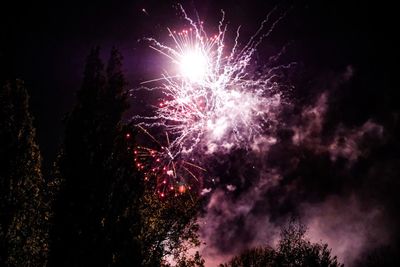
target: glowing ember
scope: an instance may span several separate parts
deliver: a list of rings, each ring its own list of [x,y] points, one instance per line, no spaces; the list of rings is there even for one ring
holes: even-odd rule
[[[179,192],[181,193],[185,193],[186,191],[186,187],[184,185],[180,185],[178,189]]]

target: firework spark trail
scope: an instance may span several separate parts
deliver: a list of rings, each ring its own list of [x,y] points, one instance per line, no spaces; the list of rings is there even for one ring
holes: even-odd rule
[[[207,171],[205,169],[195,164],[183,159],[178,159],[173,157],[169,149],[169,138],[166,132],[166,145],[164,145],[145,129],[138,124],[138,129],[147,136],[150,140],[153,145],[147,144],[150,146],[136,146],[133,151],[134,155],[134,161],[137,169],[143,173],[145,181],[155,178],[156,192],[162,197],[170,194],[176,195],[191,191],[193,183],[197,185],[192,189],[201,190],[201,175]]]
[[[282,102],[279,85],[276,81],[276,70],[289,67],[291,65],[254,71],[253,56],[257,47],[272,31],[285,14],[272,22],[268,30],[264,30],[276,8],[269,13],[256,32],[242,48],[239,44],[239,38],[240,26],[236,32],[236,36],[230,50],[225,42],[225,35],[227,31],[227,26],[224,22],[225,15],[223,11],[218,27],[218,33],[212,36],[208,36],[202,21],[194,22],[186,13],[184,9],[180,6],[182,13],[191,28],[178,32],[167,29],[173,42],[172,46],[165,45],[153,38],[146,38],[151,43],[150,47],[170,59],[177,69],[164,73],[161,78],[145,82],[150,83],[160,81],[162,85],[151,87],[142,87],[136,90],[160,91],[163,96],[162,101],[154,108],[155,116],[134,116],[133,120],[141,127],[161,129],[170,135],[171,141],[165,151],[170,162],[187,158],[196,150],[211,153],[223,150],[227,151],[231,148],[250,148],[252,143],[266,132],[274,128],[277,122],[277,114]]]

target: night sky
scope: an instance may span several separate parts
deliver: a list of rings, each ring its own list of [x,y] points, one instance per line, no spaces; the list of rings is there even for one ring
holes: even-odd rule
[[[241,42],[245,42],[256,30],[269,11],[276,6],[278,14],[287,14],[270,35],[258,48],[256,59],[261,64],[267,64],[267,60],[286,46],[285,52],[279,60],[279,64],[296,63],[286,74],[286,82],[292,86],[283,93],[288,104],[280,116],[281,123],[275,137],[277,142],[271,145],[262,144],[253,152],[235,151],[228,156],[214,155],[218,159],[203,163],[212,170],[210,175],[217,178],[218,184],[208,185],[212,191],[206,194],[208,200],[203,213],[201,234],[207,245],[202,251],[209,265],[219,263],[247,247],[274,242],[279,231],[278,226],[292,214],[300,216],[309,228],[309,235],[312,241],[325,241],[347,266],[351,266],[365,253],[385,246],[398,252],[400,242],[399,217],[400,146],[398,69],[397,20],[398,16],[394,7],[379,1],[368,4],[364,1],[218,1],[181,1],[190,16],[195,8],[209,29],[218,24],[223,8],[231,30],[242,24]],[[125,73],[131,89],[137,87],[141,81],[159,77],[167,60],[150,49],[147,43],[140,41],[145,37],[154,37],[160,40],[167,40],[167,27],[179,28],[183,25],[173,1],[70,1],[40,1],[1,3],[0,78],[20,78],[24,80],[31,96],[31,106],[45,168],[49,169],[63,138],[63,119],[74,105],[75,93],[80,86],[86,56],[94,45],[101,45],[104,61],[113,45],[123,53]]]

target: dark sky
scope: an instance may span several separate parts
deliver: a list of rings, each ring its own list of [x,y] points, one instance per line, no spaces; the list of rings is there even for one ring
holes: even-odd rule
[[[79,87],[86,55],[92,46],[99,45],[103,48],[104,60],[107,59],[109,48],[114,45],[122,51],[125,57],[126,74],[134,87],[138,80],[158,75],[154,53],[136,40],[144,37],[153,36],[160,38],[166,35],[166,26],[174,27],[179,24],[176,9],[172,7],[177,1],[71,1],[40,1],[15,1],[2,3],[1,75],[7,77],[17,77],[25,80],[31,94],[33,108],[41,146],[46,161],[52,161],[62,130],[61,118],[70,110],[74,101],[74,93]],[[395,45],[389,41],[394,38],[395,31],[389,32],[394,24],[394,18],[389,12],[387,16],[379,11],[390,12],[390,7],[368,5],[362,2],[333,1],[323,4],[318,1],[295,1],[278,4],[282,11],[289,10],[289,14],[272,35],[263,52],[269,48],[292,42],[295,47],[289,52],[292,60],[302,60],[317,68],[340,68],[351,62],[370,69],[368,75],[377,76],[376,71],[381,75],[391,75],[384,71],[386,63],[393,66]],[[236,1],[188,1],[182,2],[190,12],[195,7],[199,13],[210,25],[214,25],[220,18],[220,9],[224,9],[232,26],[243,25],[244,36],[252,34],[266,14],[276,5],[276,1]],[[370,61],[382,60],[375,68]],[[143,7],[147,10],[148,15],[142,12]]]
[[[223,184],[234,184],[238,190],[221,195],[224,186],[217,187],[210,199],[224,204],[226,210],[233,209],[228,221],[218,216],[221,208],[209,204],[205,217],[214,222],[213,228],[204,227],[203,234],[206,240],[212,235],[215,239],[209,240],[212,248],[204,253],[208,255],[230,255],[243,248],[228,238],[230,231],[219,236],[215,233],[229,226],[237,238],[250,244],[259,244],[251,228],[267,218],[272,230],[291,210],[307,216],[312,235],[326,239],[333,244],[335,251],[350,262],[355,260],[339,249],[342,235],[359,242],[375,242],[378,236],[391,235],[395,238],[382,238],[380,245],[399,244],[399,234],[395,225],[400,221],[395,210],[399,202],[397,195],[400,159],[398,89],[398,44],[394,41],[398,34],[396,9],[382,1],[371,3],[367,1],[220,1],[207,0],[181,2],[190,14],[195,7],[207,25],[214,26],[220,18],[220,9],[225,10],[228,23],[234,29],[241,24],[243,41],[254,33],[267,13],[276,6],[281,14],[287,11],[287,15],[258,49],[257,57],[261,62],[287,45],[287,50],[280,63],[295,62],[299,63],[286,79],[295,86],[287,97],[293,104],[287,115],[281,115],[285,125],[278,133],[279,142],[260,155],[234,154],[227,160],[222,160],[216,172]],[[146,36],[163,40],[167,34],[166,27],[180,27],[181,23],[173,1],[72,1],[15,1],[1,4],[1,33],[0,54],[1,78],[20,78],[24,80],[31,95],[31,105],[46,166],[50,166],[62,138],[62,119],[73,106],[75,94],[80,85],[86,55],[94,45],[101,45],[105,61],[112,45],[118,47],[124,55],[125,70],[132,89],[142,80],[159,77],[163,62],[140,39]],[[241,157],[252,158],[259,171],[252,182],[242,183],[242,176],[249,175],[246,166],[235,164]],[[250,210],[247,216],[251,222],[243,222],[243,215],[234,212],[240,203],[246,203]],[[275,177],[279,182],[279,186],[263,188],[264,176]],[[357,250],[360,255],[372,247],[349,242],[353,245],[344,248]],[[366,237],[365,225],[361,223],[363,219],[375,227],[376,235]],[[344,223],[351,225],[340,232],[334,232],[339,237],[334,240],[333,228]],[[353,144],[352,153],[340,148],[346,140]],[[351,226],[363,229],[360,234],[351,238]],[[297,131],[302,131],[304,138],[299,141],[295,138]],[[260,189],[256,201],[251,187]],[[270,231],[264,231],[265,235],[274,236]],[[347,215],[339,213],[350,209]],[[318,226],[323,221],[326,228]],[[254,200],[247,200],[250,194]]]

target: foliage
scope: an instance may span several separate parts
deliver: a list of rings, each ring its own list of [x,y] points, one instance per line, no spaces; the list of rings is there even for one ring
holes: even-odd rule
[[[106,236],[106,255],[108,266],[132,266],[133,263],[141,263],[147,252],[142,252],[142,243],[139,237],[143,222],[139,209],[140,203],[144,190],[142,176],[136,171],[135,167],[132,163],[134,159],[133,153],[130,153],[135,141],[131,136],[132,134],[132,126],[128,125],[123,127],[115,140],[113,152],[107,162],[107,171],[111,180],[108,187],[107,198],[105,204],[105,214],[103,220],[105,236]],[[126,138],[127,134],[131,138]]]
[[[246,250],[239,255],[234,257],[230,260],[228,264],[221,264],[220,267],[239,267],[246,266],[250,267],[263,266],[274,266],[276,256],[276,252],[272,248],[268,247],[256,247],[251,249]]]
[[[135,144],[135,126],[125,125],[115,141],[113,153],[107,162],[109,176],[112,177],[105,206],[106,212],[103,220],[106,237],[106,253],[109,266],[131,266],[135,264],[142,266],[170,266],[166,259],[173,259],[180,266],[202,266],[202,259],[198,253],[190,257],[185,254],[191,248],[200,244],[197,235],[198,226],[196,220],[199,202],[188,194],[183,194],[176,197],[162,198],[155,192],[155,185],[150,181],[144,183],[143,175],[136,168],[132,151]]]
[[[33,119],[29,112],[28,95],[22,81],[18,80],[14,82],[9,82],[0,89],[0,161],[2,166],[0,172],[0,266],[44,266],[47,260],[48,242],[48,220],[50,212],[46,198],[46,185],[41,172],[41,155],[36,141],[35,130],[32,123]]]
[[[194,254],[195,255],[189,256],[184,255],[177,260],[177,262],[176,267],[204,267],[204,263],[205,263],[204,259],[203,259],[198,251]]]
[[[278,248],[276,262],[280,266],[296,266],[323,267],[331,267],[342,266],[338,262],[336,256],[332,257],[331,252],[327,244],[322,244],[312,243],[305,238],[306,229],[304,225],[298,222],[291,220],[287,226],[282,228],[281,233],[281,237]]]
[[[331,251],[326,244],[320,244],[312,243],[305,238],[306,229],[304,225],[292,219],[287,226],[281,229],[281,235],[278,247],[275,250],[269,247],[260,247],[247,250],[235,257],[227,264],[221,264],[221,267],[245,267],[267,266],[276,267],[280,266],[291,267],[335,267],[344,266],[338,262],[336,256],[331,257]]]
[[[135,169],[132,150],[135,145],[135,127],[131,125],[121,125],[122,113],[127,107],[124,89],[125,82],[122,70],[122,58],[116,50],[112,51],[105,75],[99,55],[99,49],[95,48],[88,57],[82,88],[78,93],[78,101],[74,109],[68,117],[66,124],[66,132],[63,148],[56,162],[56,175],[59,181],[60,189],[55,208],[56,214],[53,235],[54,246],[50,259],[50,266],[92,265],[123,266],[139,265],[144,266],[159,266],[165,263],[166,258],[171,257],[182,266],[202,266],[200,254],[189,257],[185,254],[188,249],[199,244],[197,233],[198,227],[196,220],[199,202],[189,194],[181,194],[176,197],[160,199],[155,192],[155,185],[150,182],[143,185],[143,175]]]
[[[108,174],[106,163],[113,151],[114,140],[119,130],[119,122],[127,105],[124,90],[125,83],[122,72],[121,55],[113,48],[107,69],[107,76],[105,73],[103,64],[100,58],[100,48],[94,48],[88,56],[82,86],[78,93],[75,107],[66,120],[66,126],[64,143],[56,163],[60,186],[60,191],[58,195],[55,207],[55,223],[53,231],[53,247],[50,259],[50,265],[58,266],[83,265],[101,265],[107,262],[106,243],[104,228],[104,220],[105,212],[104,207],[111,178]]]
[[[199,204],[199,200],[195,198],[189,193],[180,194],[177,196],[172,196],[161,198],[155,191],[155,186],[148,182],[145,191],[141,204],[141,215],[143,219],[143,226],[140,237],[143,243],[143,252],[147,252],[147,256],[144,260],[143,266],[159,266],[167,258],[171,258],[177,261],[183,262],[183,258],[186,258],[185,254],[189,249],[200,245],[197,233],[199,227],[196,220]]]

